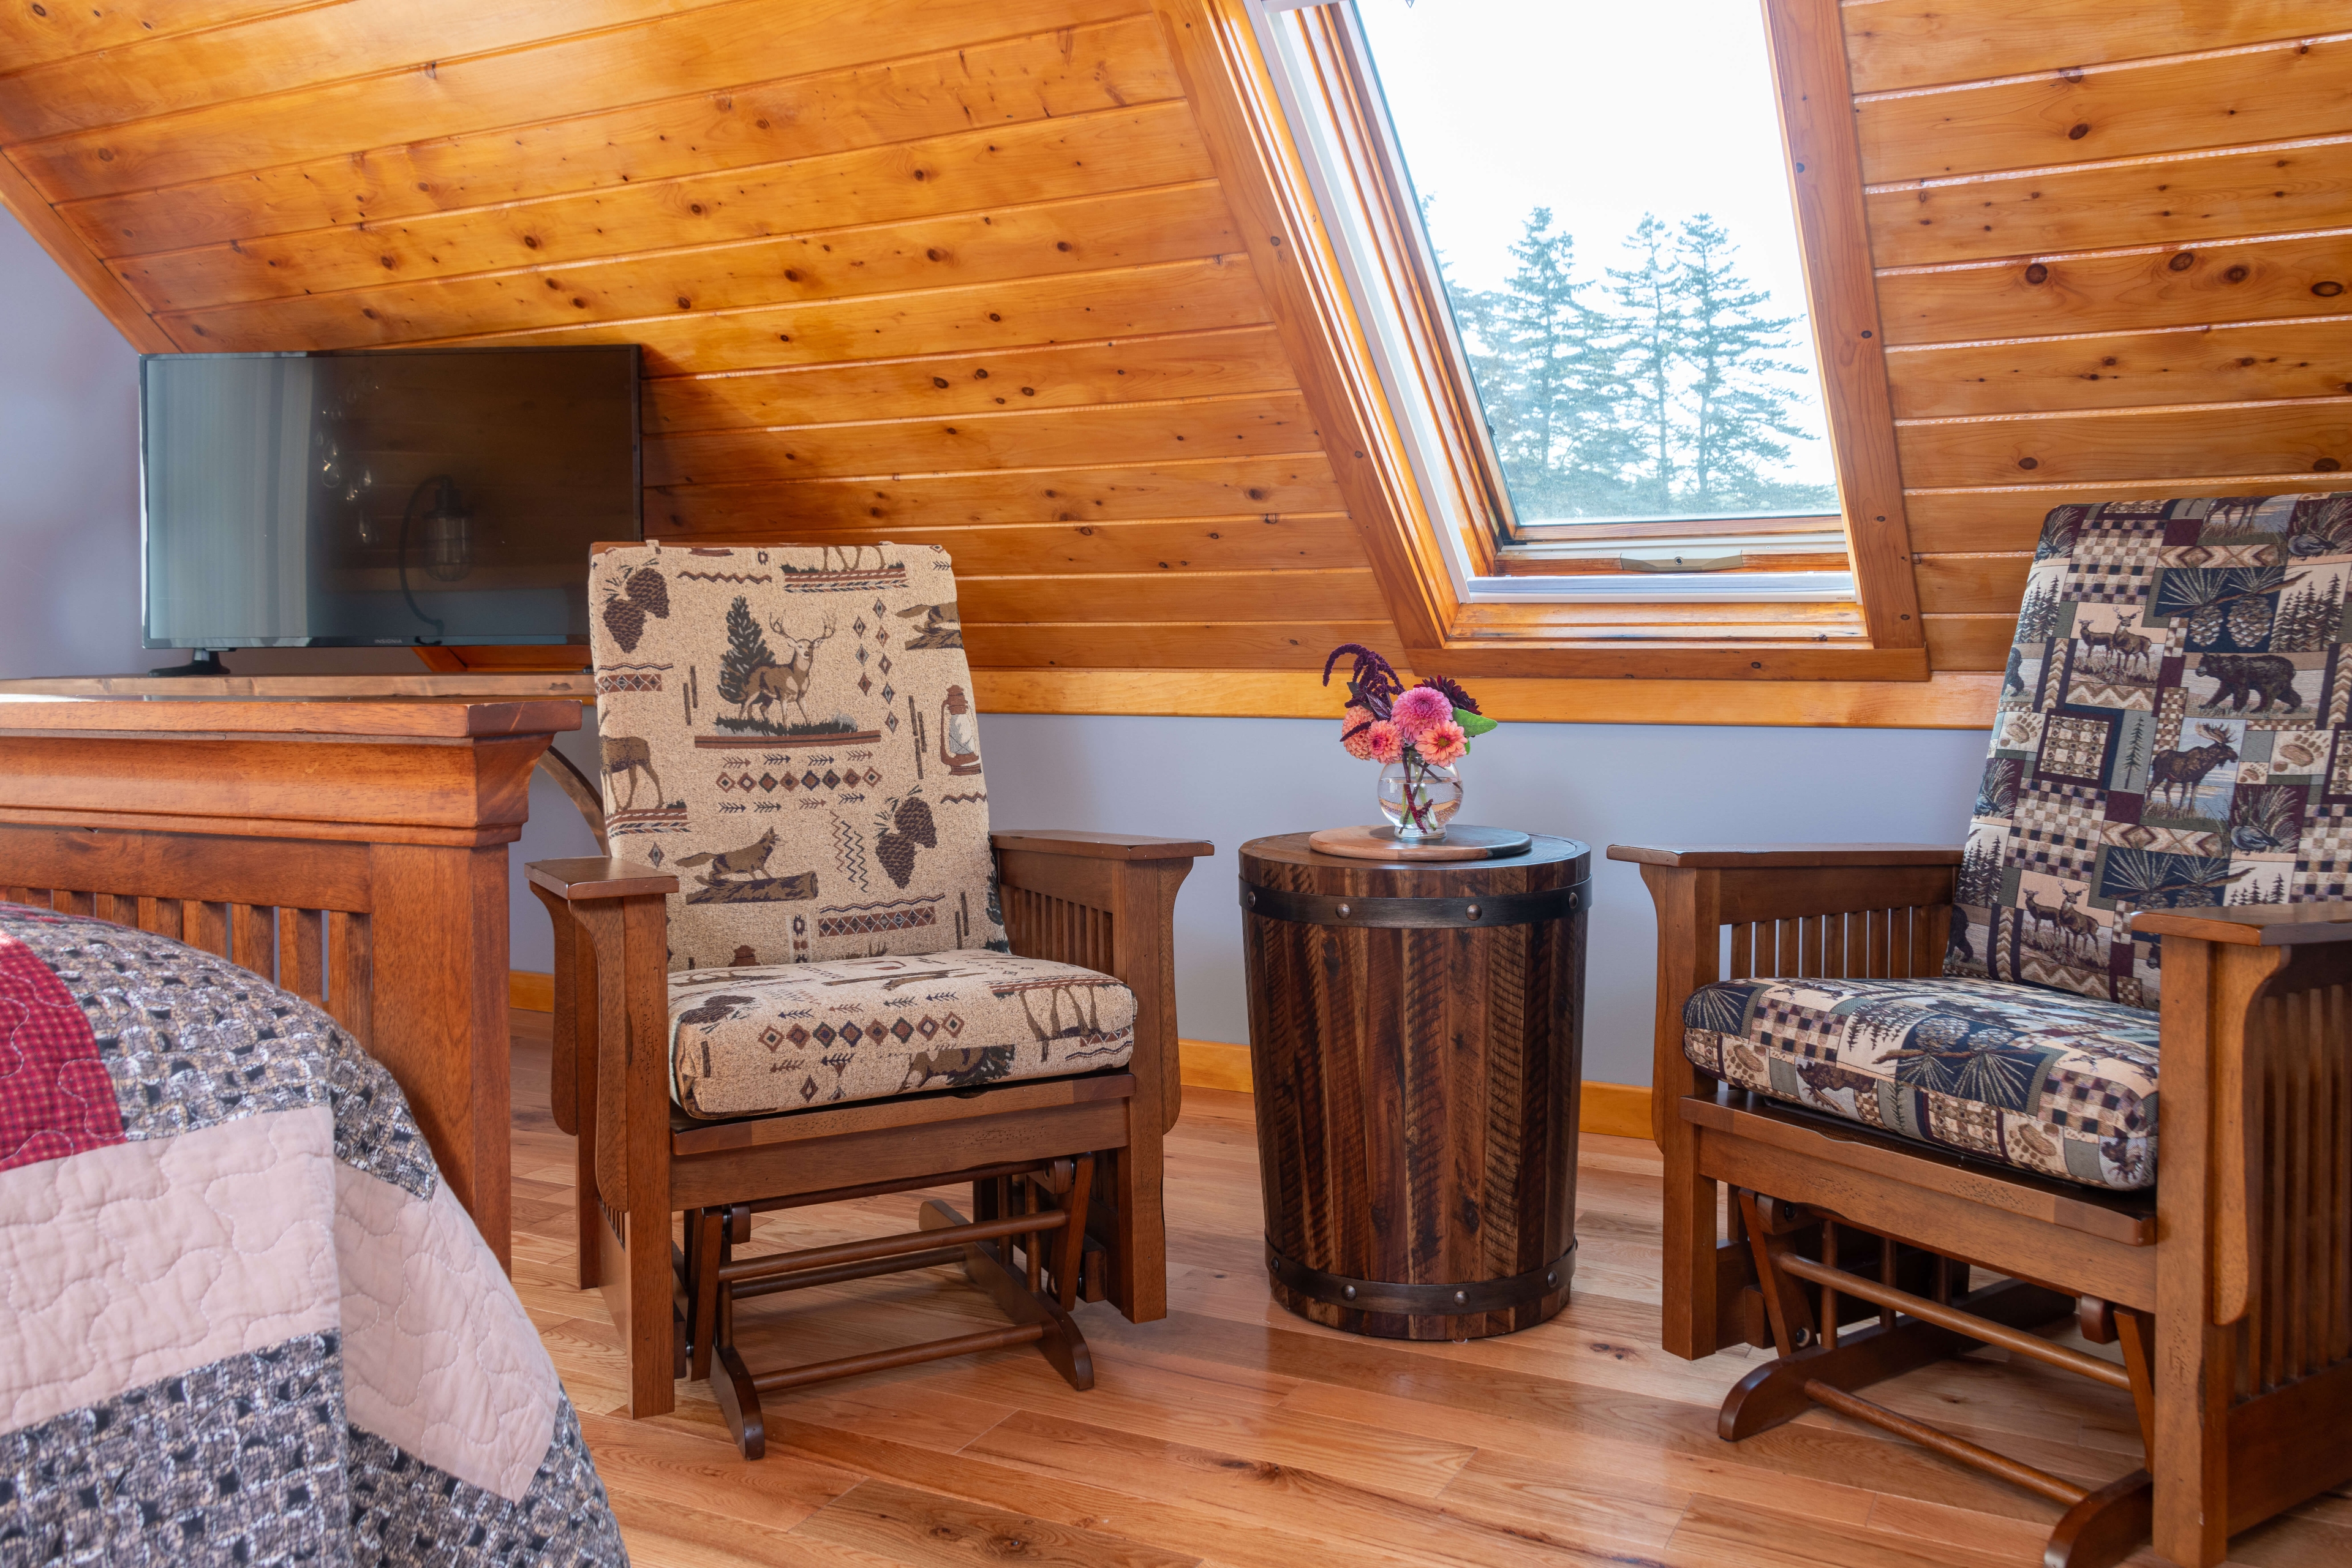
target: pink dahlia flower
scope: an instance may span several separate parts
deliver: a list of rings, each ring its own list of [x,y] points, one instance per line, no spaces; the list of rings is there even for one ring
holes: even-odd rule
[[[1342,744],[1349,754],[1360,760],[1370,759],[1372,752],[1370,731],[1375,721],[1370,710],[1359,705],[1350,705],[1344,711]]]
[[[1404,733],[1397,723],[1390,721],[1380,721],[1372,724],[1366,738],[1371,758],[1385,764],[1395,763],[1401,759],[1405,742]]]
[[[1443,692],[1429,687],[1416,687],[1394,699],[1391,717],[1402,731],[1407,741],[1418,744],[1421,737],[1434,726],[1449,722],[1453,716],[1453,706]]]
[[[1438,765],[1449,765],[1459,760],[1467,752],[1467,739],[1462,727],[1449,719],[1430,727],[1414,743],[1415,750],[1424,763]]]

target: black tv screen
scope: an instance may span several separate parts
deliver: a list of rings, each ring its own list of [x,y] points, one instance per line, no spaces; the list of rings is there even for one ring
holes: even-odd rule
[[[585,643],[588,635],[587,572],[592,542],[641,538],[638,351],[635,346],[447,349],[273,354],[144,355],[141,378],[145,646],[206,649],[270,647]]]

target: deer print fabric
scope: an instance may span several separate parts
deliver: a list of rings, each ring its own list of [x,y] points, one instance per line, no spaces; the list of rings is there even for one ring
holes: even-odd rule
[[[1017,1079],[1062,1076],[1124,1064],[1132,1054],[1135,1000],[1113,977],[1010,953],[996,897],[983,765],[950,559],[935,546],[624,548],[597,556],[591,575],[605,811],[613,854],[677,873],[682,886],[668,900],[672,1094],[688,1115],[719,1119]]]
[[[2159,942],[2131,926],[2143,910],[2345,900],[2352,874],[2352,660],[2346,658],[2347,601],[2352,595],[2352,493],[2069,505],[2049,514],[2031,572],[1967,841],[1943,979],[1748,979],[1702,987],[1685,1007],[1685,1054],[1704,1071],[1748,1089],[1946,1149],[2084,1184],[2129,1191],[2154,1184],[2158,1163]]]
[[[593,560],[591,586],[605,806],[612,853],[679,875],[668,912],[672,972],[1006,946],[994,897],[986,792],[949,556],[935,546],[672,548],[656,544],[607,551]]]
[[[2162,967],[2158,939],[2132,932],[2131,919],[2144,910],[2345,900],[2352,876],[2352,662],[2346,658],[2347,604],[2352,579],[2352,493],[2066,505],[2048,514],[2030,576],[1966,847],[1946,973],[2019,982],[2152,1010],[2158,1005]]]

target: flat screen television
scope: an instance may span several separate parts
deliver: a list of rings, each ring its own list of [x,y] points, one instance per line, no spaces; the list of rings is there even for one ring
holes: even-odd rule
[[[246,647],[586,643],[588,556],[593,541],[641,539],[638,348],[616,345],[142,356],[141,374],[144,646],[213,650]]]

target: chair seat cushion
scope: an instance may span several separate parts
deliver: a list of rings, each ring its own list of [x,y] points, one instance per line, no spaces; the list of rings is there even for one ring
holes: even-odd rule
[[[1685,1051],[1694,1065],[1735,1085],[1910,1139],[2051,1176],[2116,1190],[2145,1189],[2156,1180],[2158,1016],[2134,1006],[1986,979],[1785,979],[1732,981],[1702,987],[1685,1004]]]
[[[1016,1079],[1059,1077],[1126,1064],[1133,1052],[1136,1002],[1129,987],[1110,976],[1071,965],[976,949],[908,957],[874,957],[793,964],[688,970],[669,975],[672,1092],[689,1117],[724,1119]]]

